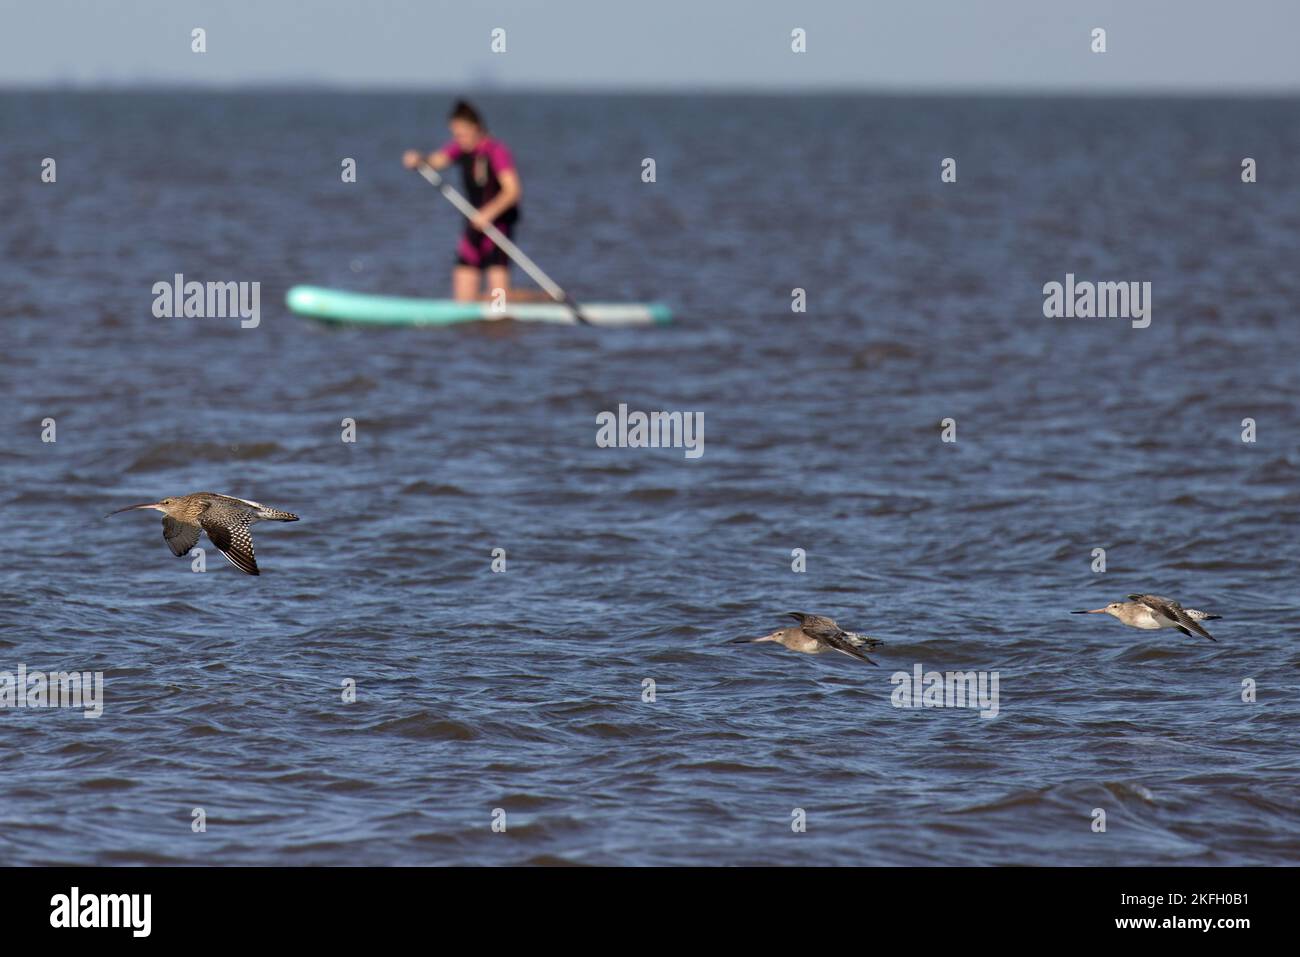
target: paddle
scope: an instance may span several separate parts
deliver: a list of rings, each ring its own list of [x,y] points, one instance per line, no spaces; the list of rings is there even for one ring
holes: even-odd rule
[[[518,247],[492,224],[488,223],[482,232],[487,236],[539,285],[556,302],[569,308],[578,323],[590,325],[589,321],[582,313],[579,305]],[[457,191],[428,163],[422,161],[417,168],[420,174],[432,185],[460,212],[471,221],[478,213],[477,209]]]

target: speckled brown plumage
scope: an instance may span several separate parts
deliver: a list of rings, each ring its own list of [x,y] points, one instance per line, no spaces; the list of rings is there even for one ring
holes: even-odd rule
[[[289,522],[299,520],[297,515],[247,500],[212,492],[200,492],[182,496],[166,498],[156,503],[129,506],[109,514],[138,509],[152,509],[164,512],[163,527],[164,540],[175,556],[184,557],[197,543],[201,532],[206,532],[213,545],[236,567],[250,575],[259,575],[251,533],[251,525],[262,520]]]

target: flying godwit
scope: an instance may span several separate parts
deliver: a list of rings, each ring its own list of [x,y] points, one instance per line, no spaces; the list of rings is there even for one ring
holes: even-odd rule
[[[832,619],[825,616],[790,613],[800,626],[781,629],[759,638],[736,638],[730,643],[747,643],[776,642],[793,651],[812,654],[833,650],[874,665],[878,664],[857,649],[861,648],[872,649],[885,642],[878,639],[845,631]]]
[[[1175,628],[1190,638],[1194,633],[1213,641],[1217,641],[1199,623],[1205,620],[1216,620],[1222,617],[1194,609],[1186,609],[1179,603],[1165,597],[1147,594],[1132,594],[1127,602],[1113,602],[1102,608],[1071,612],[1075,614],[1087,614],[1102,613],[1109,614],[1128,626],[1148,630]]]
[[[211,492],[200,492],[177,497],[165,498],[156,503],[135,505],[113,511],[109,515],[136,509],[152,509],[164,512],[163,527],[164,538],[174,555],[182,558],[197,544],[201,531],[206,532],[213,545],[236,567],[250,575],[259,575],[250,530],[251,525],[261,519],[288,522],[299,520],[296,514],[264,506],[259,503]]]

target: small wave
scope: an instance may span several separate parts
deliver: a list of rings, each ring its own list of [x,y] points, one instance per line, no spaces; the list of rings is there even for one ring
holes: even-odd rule
[[[170,443],[153,446],[135,459],[124,471],[129,474],[147,473],[173,470],[180,463],[195,461],[209,464],[231,461],[255,461],[272,459],[284,453],[283,447],[274,442],[255,442],[226,444],[206,443]]]
[[[395,719],[386,720],[368,729],[375,732],[396,734],[402,737],[424,740],[447,740],[464,741],[475,740],[480,734],[470,726],[454,720],[438,717],[425,712],[417,714]]]
[[[454,485],[428,482],[421,480],[405,485],[401,490],[402,495],[419,495],[431,497],[446,497],[451,496],[462,497],[470,495],[466,490]]]

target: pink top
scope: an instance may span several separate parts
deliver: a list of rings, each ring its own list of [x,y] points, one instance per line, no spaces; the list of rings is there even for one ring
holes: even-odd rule
[[[505,144],[489,136],[484,136],[473,152],[476,156],[481,155],[486,157],[494,175],[498,177],[503,173],[515,169],[515,165],[511,151]],[[453,141],[442,147],[441,151],[453,162],[460,158],[464,151]]]

